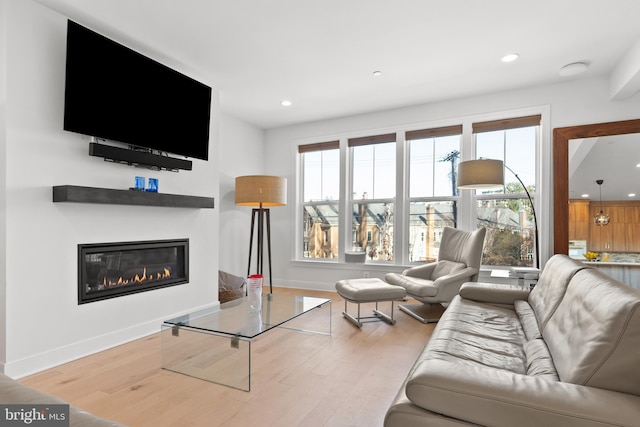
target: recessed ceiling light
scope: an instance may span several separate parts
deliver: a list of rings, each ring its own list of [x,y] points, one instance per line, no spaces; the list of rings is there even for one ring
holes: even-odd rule
[[[628,197],[634,197],[637,195],[634,193],[630,193],[629,192]]]
[[[640,164],[639,162],[636,166],[636,167],[640,168]]]
[[[589,194],[585,194],[587,193],[581,195],[582,198],[586,198],[589,197]]]
[[[514,60],[518,59],[519,55],[518,53],[511,53],[504,56],[503,56],[501,60],[506,63],[516,61]]]
[[[559,70],[559,75],[564,77],[568,76],[572,76],[580,74],[587,70],[588,64],[584,62],[574,62],[576,63],[571,63],[564,66]]]
[[[287,107],[292,105],[292,101],[288,100],[282,100],[281,103],[281,105]]]
[[[375,70],[372,74],[374,75],[372,76],[378,77],[382,75],[382,72],[378,70],[376,72]]]

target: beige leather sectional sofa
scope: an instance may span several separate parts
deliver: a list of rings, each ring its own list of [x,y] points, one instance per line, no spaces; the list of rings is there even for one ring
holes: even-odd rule
[[[36,405],[61,404],[68,404],[62,400],[26,386],[12,379],[5,375],[0,374],[0,403],[5,404]],[[98,417],[71,405],[69,411],[69,427],[126,427],[121,424],[116,423]],[[3,425],[4,413],[0,418],[0,425]],[[36,421],[31,425],[38,425]]]
[[[384,423],[386,427],[443,426],[465,426],[544,427],[640,426],[640,292],[564,255],[555,255],[547,263],[536,286],[530,293],[515,286],[468,283],[464,285],[443,315],[426,347],[410,371],[406,380],[387,413]]]

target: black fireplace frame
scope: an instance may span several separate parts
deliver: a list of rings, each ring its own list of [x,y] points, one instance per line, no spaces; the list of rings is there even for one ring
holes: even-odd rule
[[[78,303],[79,305],[122,296],[174,286],[189,282],[189,239],[174,239],[170,240],[137,241],[89,244],[78,244]],[[87,275],[83,270],[83,265],[82,261],[87,254],[98,253],[104,251],[114,251],[138,249],[139,250],[160,248],[163,247],[182,247],[184,255],[184,275],[173,280],[167,280],[160,283],[154,283],[140,284],[130,287],[120,287],[112,289],[105,289],[91,293],[87,291],[83,278]]]

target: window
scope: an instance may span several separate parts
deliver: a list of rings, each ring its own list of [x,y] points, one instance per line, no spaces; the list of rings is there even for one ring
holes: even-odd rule
[[[441,234],[444,226],[457,227],[457,221],[459,197],[456,186],[457,166],[459,161],[462,125],[406,132],[405,138],[408,146],[409,180],[409,221],[408,262],[427,262],[437,260]]]
[[[332,141],[323,143],[304,145],[300,145],[298,149],[301,159],[303,226],[303,233],[302,258],[337,258],[339,254],[338,249],[339,214],[340,210],[339,200],[340,186],[340,164],[339,141]]]
[[[483,265],[529,266],[534,264],[535,251],[534,240],[535,228],[533,212],[523,184],[534,201],[536,196],[536,154],[539,136],[540,115],[514,119],[479,123],[473,123],[473,131],[475,139],[476,158],[487,158],[503,160],[505,167],[505,185],[497,189],[485,191],[476,190],[475,199],[478,227],[483,226],[487,228],[483,258]]]
[[[352,208],[353,212],[352,219],[353,238],[351,251],[364,251],[367,255],[367,259],[378,261],[393,261],[394,227],[394,212],[396,177],[396,133],[367,137],[349,139],[348,144],[351,151]]]
[[[302,228],[297,227],[297,259],[339,261],[345,252],[365,252],[367,263],[419,264],[437,259],[443,230],[446,226],[465,229],[487,228],[482,265],[509,266],[534,266],[537,258],[534,215],[526,189],[537,206],[540,198],[539,156],[541,143],[541,115],[522,114],[523,117],[486,121],[475,120],[471,117],[456,119],[451,125],[415,127],[363,137],[340,136],[340,140],[298,145],[299,175],[298,189]],[[502,159],[505,168],[504,187],[486,190],[460,190],[456,187],[459,162],[477,158]],[[529,114],[539,113],[539,109],[531,109]]]

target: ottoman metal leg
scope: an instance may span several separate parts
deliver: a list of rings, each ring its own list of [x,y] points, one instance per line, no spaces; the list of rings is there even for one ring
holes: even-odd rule
[[[362,323],[360,320],[360,303],[357,303],[357,309],[358,311],[357,318],[355,318],[347,312],[347,299],[343,302],[345,303],[345,307],[343,312],[342,313],[345,318],[353,323],[360,328],[362,327]]]
[[[393,317],[394,305],[394,301],[390,301],[391,303],[391,314],[390,316],[378,310],[378,302],[375,302],[375,308],[373,311],[374,316],[361,316],[360,309],[360,305],[359,301],[354,303],[357,304],[357,318],[348,313],[347,308],[347,301],[345,298],[345,307],[342,313],[345,318],[353,323],[360,328],[361,328],[363,324],[363,320],[372,321],[377,320],[381,320],[393,325],[397,322]]]
[[[336,290],[345,302],[345,307],[342,314],[348,320],[360,328],[361,328],[364,320],[372,320],[383,321],[393,325],[396,323],[394,316],[394,301],[398,301],[403,300],[406,296],[406,290],[402,287],[388,284],[377,278],[362,278],[358,279],[347,279],[336,282]],[[375,308],[373,311],[373,316],[362,316],[360,310],[360,303],[375,303]],[[391,303],[391,311],[390,316],[378,309],[378,303],[387,301]],[[357,305],[357,317],[348,313],[347,306],[348,301]]]
[[[391,305],[391,309],[390,316],[378,310],[378,304],[376,301],[376,308],[373,310],[374,314],[382,320],[392,325],[393,325],[397,322],[396,321],[393,316],[394,316],[394,301],[390,301]]]

